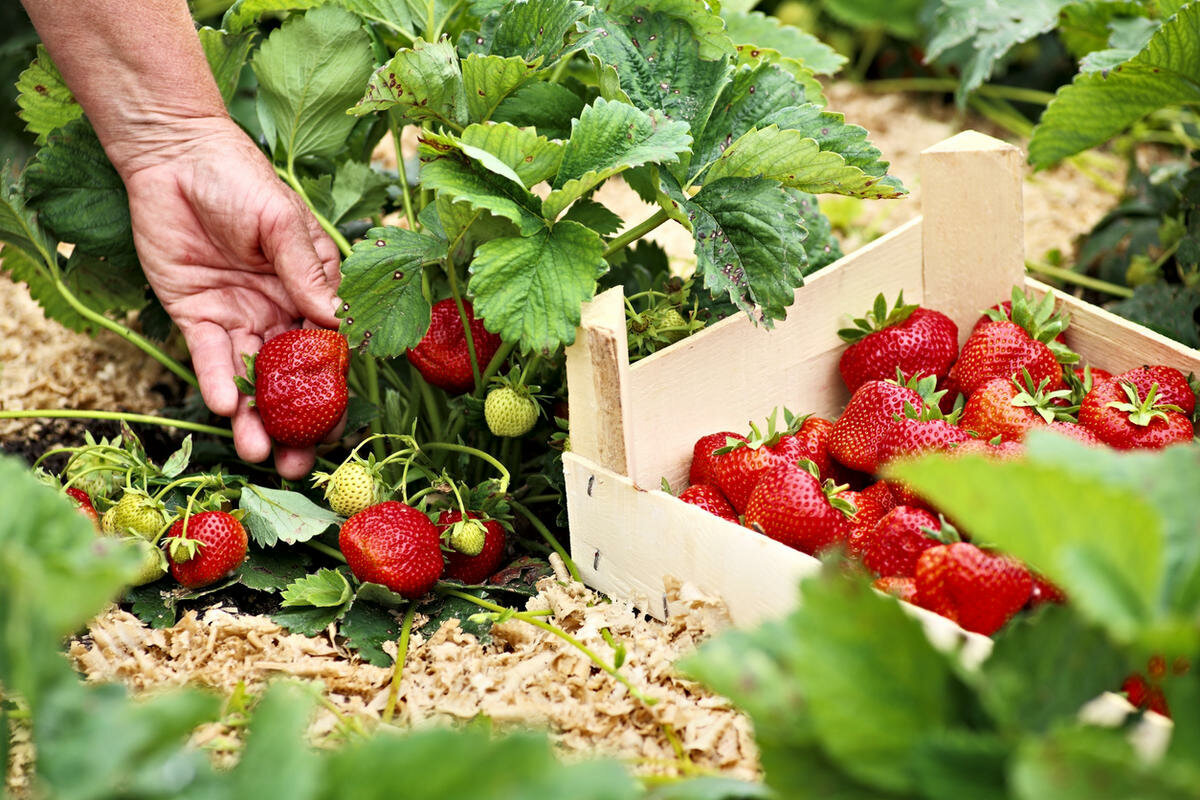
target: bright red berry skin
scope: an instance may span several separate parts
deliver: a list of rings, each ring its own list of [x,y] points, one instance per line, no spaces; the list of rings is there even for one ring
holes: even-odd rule
[[[352,572],[360,581],[379,583],[409,599],[418,598],[430,590],[443,572],[443,560],[438,529],[423,512],[396,501],[387,501],[369,507],[347,519],[339,531],[339,546]]]
[[[198,542],[199,546],[194,556],[186,561],[176,561],[170,556],[171,548],[167,548],[170,572],[173,578],[182,585],[189,588],[197,588],[209,585],[221,579],[240,566],[246,557],[248,542],[246,531],[240,522],[230,514],[222,511],[210,511],[193,515],[187,520],[186,538]],[[184,520],[180,519],[173,524],[166,535],[166,541],[184,536]]]
[[[1010,461],[1018,459],[1024,454],[1024,445],[1016,441],[1002,441],[996,444],[992,444],[987,440],[973,438],[957,445],[948,452],[955,456],[974,454],[1001,461]]]
[[[453,298],[446,298],[432,305],[430,328],[417,346],[407,351],[407,357],[427,382],[452,394],[461,394],[474,388],[474,375],[461,316]],[[476,362],[482,370],[490,361],[502,343],[500,336],[487,331],[482,320],[475,317],[470,301],[463,301],[465,313],[468,319],[476,355]]]
[[[895,416],[903,416],[905,402],[920,410],[924,402],[917,392],[890,381],[877,380],[864,383],[852,396],[843,413],[835,423],[829,439],[829,453],[840,463],[855,470],[873,474],[877,468],[877,458],[880,442]]]
[[[903,417],[897,420],[893,420],[880,440],[876,458],[877,466],[880,467],[899,458],[912,458],[925,453],[945,450],[971,438],[967,431],[944,420],[932,420],[924,421]]]
[[[1012,306],[1013,304],[1011,300],[1007,300],[991,306],[989,310],[1000,312],[1005,320],[1011,320],[1012,316]],[[994,321],[989,315],[983,314],[976,322],[972,329],[972,333],[984,324]],[[1064,335],[1060,333],[1054,338],[1061,342],[1065,341]]]
[[[483,550],[473,557],[452,549],[446,554],[444,571],[445,577],[458,580],[465,584],[479,584],[484,582],[498,571],[504,559],[506,536],[503,526],[496,520],[489,519],[482,522],[486,532]],[[438,516],[437,525],[439,535],[449,529],[453,524],[462,520],[462,513],[457,510],[445,510]],[[468,512],[468,519],[478,519],[477,515]]]
[[[997,378],[1010,379],[1020,376],[1023,369],[1028,369],[1034,385],[1039,385],[1044,378],[1048,381],[1044,391],[1054,391],[1064,387],[1062,369],[1054,354],[1047,345],[1034,339],[1019,325],[1006,321],[990,321],[978,326],[967,340],[951,372],[961,391],[969,397],[987,381]]]
[[[1082,401],[1078,417],[1081,425],[1090,431],[1103,443],[1117,449],[1159,449],[1175,443],[1191,442],[1194,434],[1191,420],[1183,413],[1167,410],[1160,416],[1155,416],[1145,425],[1139,425],[1132,422],[1128,411],[1110,407],[1109,403],[1128,403],[1129,399],[1119,378],[1096,384]],[[1137,395],[1144,400],[1145,394],[1139,390]]]
[[[697,440],[693,448],[693,457],[689,472],[689,485],[695,485],[702,484],[717,485],[714,465],[717,457],[712,454],[714,450],[725,447],[729,438],[742,442],[746,441],[746,437],[732,432],[720,432],[706,435]]]
[[[1029,430],[1047,425],[1045,419],[1033,408],[1014,405],[1012,401],[1022,392],[1012,380],[996,378],[983,383],[968,399],[959,422],[962,429],[976,433],[980,439],[991,440],[998,436],[1007,441],[1021,441]]]
[[[1066,596],[1058,587],[1042,576],[1035,573],[1032,576],[1032,586],[1029,604],[1031,608],[1047,603],[1062,604],[1066,602]]]
[[[783,464],[769,470],[754,489],[746,508],[745,524],[786,545],[813,555],[846,538],[849,527],[845,515],[831,505],[817,478],[804,469],[793,464]]]
[[[710,513],[727,520],[737,523],[738,517],[732,506],[716,488],[707,484],[698,484],[687,487],[679,496],[679,500],[696,506]]]
[[[842,482],[842,470],[833,462],[829,449],[834,423],[827,419],[811,415],[803,422],[801,427],[791,438],[798,443],[802,456],[812,461],[817,467],[822,480],[833,479],[837,484]]]
[[[1097,436],[1086,428],[1079,424],[1065,421],[1056,421],[1047,425],[1045,429],[1076,440],[1076,441],[1093,446],[1102,446],[1103,444]]]
[[[1090,365],[1090,373],[1094,385],[1113,378],[1113,374],[1105,370]],[[1083,366],[1074,366],[1073,371],[1076,377],[1082,382],[1088,370]]]
[[[889,490],[882,481],[872,486],[882,485],[886,494],[877,491],[871,492],[869,488],[860,492],[844,491],[839,496],[852,503],[858,511],[847,520],[849,526],[846,535],[846,544],[847,554],[852,557],[860,556],[868,544],[877,524],[895,505]]]
[[[79,513],[90,521],[98,531],[101,526],[99,514],[94,507],[88,494],[81,489],[72,487],[65,490],[65,492],[77,505],[77,509]]]
[[[287,331],[269,340],[263,345],[255,359],[255,406],[270,437],[277,442],[292,447],[310,447],[322,441],[338,424],[347,407],[348,398],[346,378],[349,365],[349,352],[346,337],[335,331],[316,329],[296,329]]]
[[[945,376],[958,353],[958,331],[954,321],[940,312],[918,307],[904,321],[871,333],[848,347],[839,360],[839,370],[849,391],[853,392],[868,381],[895,378],[898,369],[908,378],[927,375]]]
[[[777,465],[794,462],[797,458],[799,447],[794,445],[788,446],[739,446],[726,453],[716,456],[713,463],[713,472],[718,488],[738,513],[744,513],[752,491],[767,470]]]
[[[923,551],[940,543],[925,531],[939,532],[942,528],[939,520],[930,513],[922,509],[901,505],[888,512],[877,524],[863,555],[863,563],[880,577],[910,577],[914,576],[917,560]]]
[[[1151,684],[1141,673],[1134,673],[1127,677],[1123,683],[1122,690],[1126,695],[1129,702],[1136,708],[1155,712],[1169,718],[1171,714],[1164,694],[1160,686]]]
[[[915,603],[916,597],[916,591],[915,580],[910,577],[886,577],[876,579],[872,584],[875,589],[894,596],[900,600],[911,603]]]
[[[960,542],[948,545],[938,545],[927,549],[920,554],[915,569],[916,600],[919,605],[949,618],[965,629],[985,635],[993,634],[1027,603],[1032,590],[1032,579],[1028,569],[1012,558],[988,553],[971,544]]]
[[[1179,406],[1183,413],[1190,416],[1195,412],[1195,397],[1185,375],[1178,370],[1164,365],[1138,367],[1115,376],[1116,380],[1130,383],[1138,389],[1138,395],[1145,398],[1153,385],[1157,384],[1156,396],[1158,403]],[[1093,375],[1093,386],[1097,380]]]

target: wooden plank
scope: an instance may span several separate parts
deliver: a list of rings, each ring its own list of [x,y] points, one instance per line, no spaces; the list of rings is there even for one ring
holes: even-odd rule
[[[921,224],[919,218],[808,277],[784,320],[770,330],[756,325],[741,313],[634,364],[630,370],[631,446],[634,484],[646,488],[658,488],[664,476],[675,486],[684,486],[693,442],[703,434],[724,430],[744,431],[750,421],[761,421],[776,407],[785,406],[798,413],[839,414],[848,398],[836,367],[843,345],[835,332],[849,323],[850,317],[867,311],[878,292],[893,296],[903,288],[907,299],[921,301]]]
[[[1188,347],[1105,310],[1060,291],[1032,278],[1027,278],[1025,284],[1039,297],[1049,291],[1054,293],[1060,307],[1068,311],[1071,317],[1065,337],[1068,345],[1082,356],[1085,362],[1114,373],[1118,373],[1144,365],[1163,364],[1177,368],[1186,374],[1194,372],[1200,376],[1200,351]]]
[[[574,343],[566,348],[570,440],[575,451],[621,474],[628,474],[628,372],[629,368],[623,290],[619,287],[601,293],[583,306],[581,326]]]
[[[1013,285],[1020,285],[1024,276],[1024,256],[1022,206],[1022,157],[1019,148],[975,131],[966,131],[923,151],[920,163],[924,244],[924,303],[950,316],[958,326],[961,345],[983,309],[1010,296]]]
[[[665,493],[638,489],[630,480],[605,469],[572,451],[563,454],[573,556],[586,583],[612,597],[628,600],[644,612],[663,620],[672,613],[665,592],[665,577],[675,577],[726,601],[734,625],[745,626],[778,616],[797,605],[799,580],[821,569],[817,559],[685,503]],[[941,616],[913,606],[905,608],[921,621],[932,643],[947,649],[962,649],[964,660],[978,664],[990,651],[991,639],[965,631]]]

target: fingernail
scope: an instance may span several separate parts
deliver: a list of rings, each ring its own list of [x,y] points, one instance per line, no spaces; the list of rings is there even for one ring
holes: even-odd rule
[[[332,309],[335,315],[342,310],[343,302],[340,297],[334,296],[332,304]]]

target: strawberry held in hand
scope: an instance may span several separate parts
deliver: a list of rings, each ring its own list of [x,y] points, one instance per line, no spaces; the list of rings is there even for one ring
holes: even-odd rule
[[[212,584],[234,571],[245,559],[248,543],[246,531],[237,518],[223,511],[207,511],[177,520],[166,535],[167,551],[171,575],[182,585],[189,588],[198,588]]]
[[[443,560],[439,530],[422,511],[395,501],[387,501],[369,507],[349,518],[342,526],[339,533],[339,546],[352,572],[360,581],[379,583],[409,599],[420,597],[431,589],[443,572]]]
[[[451,542],[451,550],[446,556],[445,577],[461,581],[465,584],[481,584],[498,571],[504,558],[506,535],[501,523],[493,519],[482,519],[475,513],[469,511],[467,519],[482,527],[484,536],[481,548],[474,554],[457,551]],[[439,516],[436,524],[440,534],[445,534],[451,530],[455,524],[463,521],[462,511],[456,510],[445,510]]]
[[[947,617],[967,630],[986,635],[994,634],[1027,602],[1031,594],[1033,582],[1029,570],[1011,557],[991,554],[969,543],[959,542],[931,547],[920,554],[915,569],[916,602],[923,607]]]
[[[767,471],[753,490],[745,510],[745,521],[747,526],[800,551],[814,555],[846,538],[849,530],[848,516],[854,512],[853,507],[840,499],[830,483],[825,488],[811,472],[794,464],[784,463]]]
[[[407,357],[427,382],[452,394],[461,394],[474,388],[475,379],[461,315],[453,298],[447,298],[432,304],[430,328],[417,346],[407,351]],[[463,300],[463,309],[471,332],[477,364],[481,374],[501,346],[502,341],[499,335],[487,331],[482,320],[475,317],[471,303]]]
[[[248,370],[248,381],[253,384],[256,408],[270,437],[280,444],[298,448],[310,447],[322,441],[338,424],[346,410],[348,399],[346,378],[349,366],[349,352],[346,337],[335,331],[316,329],[297,329],[287,331],[266,341],[253,361],[253,370]]]
[[[907,378],[931,375],[942,377],[947,374],[958,353],[958,330],[954,322],[944,314],[914,305],[904,305],[902,292],[890,311],[882,293],[876,297],[873,309],[865,317],[853,320],[857,327],[839,330],[839,336],[851,344],[843,353],[839,362],[839,370],[849,391],[853,392],[868,381],[892,378],[900,371]]]

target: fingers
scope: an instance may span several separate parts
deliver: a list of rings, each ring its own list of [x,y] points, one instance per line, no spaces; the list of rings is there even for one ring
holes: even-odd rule
[[[240,363],[240,355],[233,352],[230,337],[222,327],[210,322],[201,322],[180,327],[190,352],[204,402],[213,413],[227,417],[232,416],[237,408],[240,394],[234,383],[235,364]]]
[[[281,445],[277,445],[275,449],[275,462],[276,468],[281,477],[290,480],[298,480],[305,477],[311,472],[315,463],[315,452],[313,448],[292,448]]]
[[[333,240],[324,232],[312,214],[306,214],[306,220],[318,258],[322,261],[327,281],[331,287],[337,288],[340,284],[341,278],[340,268],[341,254]]]
[[[329,328],[336,328],[339,323],[334,314],[336,300],[334,286],[327,275],[326,263],[318,254],[313,237],[305,220],[307,212],[290,205],[273,220],[265,220],[261,235],[263,252],[274,266],[277,275],[297,308],[307,319]]]
[[[256,463],[264,460],[271,454],[271,441],[257,412],[250,405],[250,398],[242,395],[232,418],[235,448],[242,459],[249,462]],[[257,353],[262,346],[262,339],[255,335],[245,331],[232,331],[230,337],[233,347],[239,353]],[[240,357],[236,366],[239,374],[245,376],[245,369]]]

